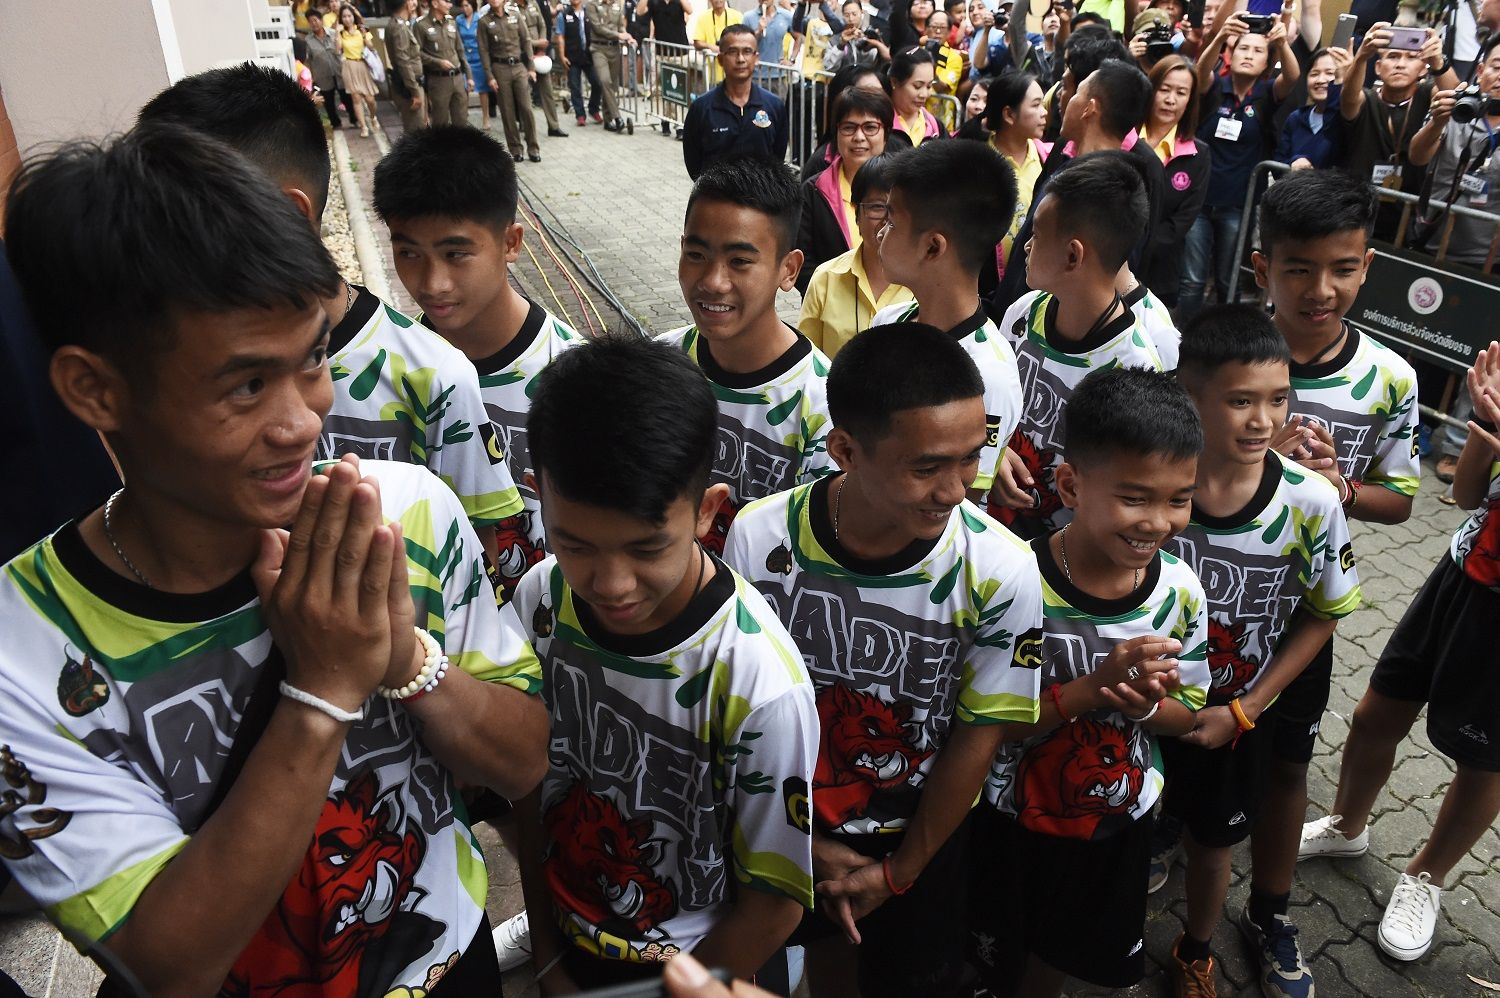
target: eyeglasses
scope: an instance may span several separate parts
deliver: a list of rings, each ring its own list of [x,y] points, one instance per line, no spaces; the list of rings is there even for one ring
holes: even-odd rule
[[[725,48],[721,49],[721,53],[725,58],[732,59],[742,58],[743,59],[751,59],[757,56],[758,50],[754,48],[740,48]]]
[[[863,122],[844,122],[840,123],[837,130],[839,135],[847,138],[851,138],[860,133],[869,138],[873,138],[881,133],[884,129],[883,123],[876,121],[867,121]]]
[[[863,215],[875,221],[883,221],[889,216],[889,202],[858,202],[855,207],[860,210]]]

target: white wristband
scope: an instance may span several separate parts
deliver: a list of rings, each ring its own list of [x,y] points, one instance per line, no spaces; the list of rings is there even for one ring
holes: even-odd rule
[[[1140,717],[1131,717],[1127,715],[1123,715],[1127,721],[1137,724],[1141,724],[1151,719],[1158,712],[1161,701],[1157,701],[1146,714]]]
[[[294,701],[314,709],[341,723],[357,722],[365,718],[363,705],[357,712],[346,711],[323,699],[291,685],[283,679],[279,685],[279,692],[284,696]]]

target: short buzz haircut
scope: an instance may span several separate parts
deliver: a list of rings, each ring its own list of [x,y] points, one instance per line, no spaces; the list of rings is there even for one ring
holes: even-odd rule
[[[1006,233],[1016,208],[1017,188],[1014,171],[987,142],[924,142],[920,147],[898,153],[887,170],[892,191],[900,191],[908,213],[919,230],[938,230],[952,243],[965,272],[978,274],[986,262],[993,263],[994,249]]]
[[[518,201],[518,181],[514,162],[504,147],[490,133],[472,127],[448,125],[408,131],[374,168],[373,201],[377,213],[388,225],[402,221],[434,217],[480,223],[500,231],[515,221]]]
[[[1097,31],[1091,30],[1085,32],[1076,27],[1066,43],[1064,58],[1065,67],[1072,72],[1075,87],[1081,84],[1098,69],[1101,64],[1108,59],[1131,61],[1128,49],[1106,29]]]
[[[802,210],[802,192],[795,176],[785,164],[767,157],[731,156],[711,162],[695,182],[689,197],[684,218],[690,217],[694,206],[701,201],[726,203],[748,208],[766,216],[772,221],[777,237],[777,258],[786,256],[796,243]]]
[[[1145,230],[1149,217],[1149,200],[1145,180],[1126,152],[1105,150],[1080,157],[1064,165],[1052,178],[1045,190],[1044,199],[1052,201],[1057,228],[1071,237],[1081,237],[1095,253],[1103,270],[1109,273],[1118,271]]]
[[[713,391],[701,369],[683,351],[660,342],[625,336],[604,336],[565,351],[538,375],[527,421],[528,442],[536,475],[548,488],[569,501],[617,511],[661,525],[670,506],[683,497],[696,504],[707,487],[717,444],[718,407]],[[579,446],[590,439],[598,446]]]
[[[176,321],[185,313],[223,313],[253,309],[305,309],[336,293],[341,279],[324,245],[298,209],[262,171],[224,143],[178,124],[146,123],[106,145],[75,143],[26,164],[13,181],[5,211],[6,251],[40,336],[49,352],[74,344],[105,357],[150,391],[157,357],[174,346]]]
[[[310,200],[315,218],[321,218],[327,202],[331,169],[324,127],[310,96],[285,71],[249,63],[209,70],[182,79],[153,97],[138,114],[139,123],[170,122],[203,132],[233,147],[283,186],[301,189]]]
[[[1277,180],[1266,193],[1261,203],[1260,230],[1261,252],[1268,257],[1272,256],[1278,244],[1290,241],[1307,242],[1346,232],[1363,231],[1367,241],[1374,227],[1377,209],[1375,191],[1367,182],[1344,171],[1335,169],[1294,171]]]
[[[1127,62],[1116,59],[1105,59],[1088,79],[1091,97],[1100,104],[1100,124],[1109,135],[1121,138],[1137,129],[1150,115],[1154,94],[1150,79],[1133,61]]]
[[[1168,374],[1142,368],[1114,367],[1094,371],[1081,381],[1066,404],[1063,415],[1063,455],[1068,464],[1081,465],[1122,455],[1142,457],[1159,455],[1175,461],[1199,457],[1204,445],[1200,419],[1188,392]]]
[[[892,417],[900,411],[940,406],[984,395],[984,383],[975,362],[954,338],[933,326],[908,322],[873,326],[852,340],[836,354],[827,378],[827,399],[833,427],[843,429],[868,448],[889,434]]]
[[[1222,366],[1235,363],[1251,365],[1292,363],[1289,347],[1272,319],[1260,308],[1238,304],[1226,304],[1204,309],[1182,327],[1178,374],[1187,384],[1200,383],[1210,377]]]
[[[725,40],[735,35],[743,34],[751,36],[753,41],[755,34],[753,30],[743,24],[730,24],[722,31],[717,44],[722,47],[725,43]]]

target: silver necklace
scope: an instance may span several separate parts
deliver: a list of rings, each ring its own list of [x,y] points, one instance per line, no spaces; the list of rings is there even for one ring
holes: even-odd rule
[[[1073,583],[1066,550],[1066,538],[1067,524],[1059,533],[1062,564],[1067,582]],[[1140,580],[1140,568],[1134,569],[1132,592],[1139,588]]]
[[[841,477],[835,491],[835,502],[833,518],[833,529],[835,540],[839,540],[839,527],[841,507],[841,501],[843,488],[847,480],[847,475]]]
[[[148,588],[154,588],[144,575],[126,555],[117,541],[112,528],[112,513],[113,505],[123,492],[123,488],[114,493],[106,502],[104,509],[103,523],[106,537],[115,553],[121,561],[135,576],[140,583]]]

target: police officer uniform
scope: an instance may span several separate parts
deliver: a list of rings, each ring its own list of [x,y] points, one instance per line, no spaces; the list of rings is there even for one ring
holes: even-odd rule
[[[618,36],[625,31],[624,9],[619,0],[590,0],[585,7],[589,34],[590,56],[603,93],[604,114],[607,128],[614,130],[620,128],[620,115],[614,92],[615,85],[623,79],[621,69],[621,44]]]
[[[520,161],[528,153],[532,161],[540,161],[539,146],[530,99],[529,75],[533,70],[531,36],[518,4],[513,0],[497,0],[480,20],[476,31],[481,63],[486,75],[486,84],[496,93],[505,136],[513,159]],[[525,134],[526,147],[523,153],[520,132]]]
[[[422,128],[426,123],[425,107],[420,103],[413,107],[413,99],[422,97],[424,92],[421,53],[413,29],[413,22],[392,17],[385,30],[386,47],[394,69],[389,77],[392,98],[398,109],[405,131],[413,131]]]
[[[526,0],[521,4],[522,15],[531,36],[533,57],[547,54],[551,36],[551,19],[544,0]],[[549,136],[566,136],[560,128],[555,97],[552,85],[552,76],[556,74],[563,78],[561,60],[554,57],[552,73],[538,74],[536,81],[537,90],[548,127]]]
[[[430,118],[432,125],[468,124],[467,93],[473,82],[455,19],[450,15],[440,18],[431,13],[415,21],[414,30],[420,49],[421,60],[426,79],[426,89]],[[444,61],[452,68],[445,68]]]

